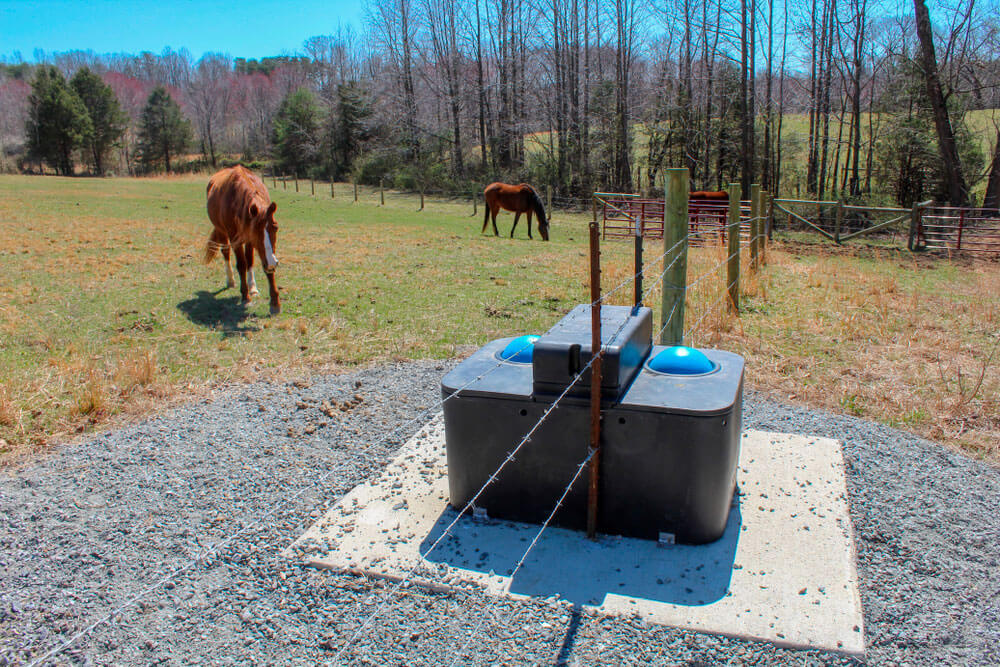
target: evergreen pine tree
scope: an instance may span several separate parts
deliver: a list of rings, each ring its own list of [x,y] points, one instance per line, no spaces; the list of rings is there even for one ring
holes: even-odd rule
[[[308,89],[300,88],[286,97],[282,102],[274,119],[273,142],[277,166],[285,173],[306,174],[319,157],[320,135],[320,109],[314,96]]]
[[[163,162],[166,172],[171,172],[171,157],[183,152],[191,140],[192,132],[190,123],[183,115],[179,107],[163,86],[159,86],[152,91],[143,111],[139,133],[139,150],[140,158],[148,170]]]
[[[339,121],[336,126],[334,141],[335,152],[339,166],[345,170],[349,170],[354,160],[360,154],[362,143],[369,138],[365,122],[371,114],[362,90],[353,83],[348,83],[337,86],[337,100]]]
[[[92,129],[91,122],[83,102],[58,70],[52,66],[43,66],[38,69],[29,99],[29,111],[26,127],[29,155],[54,167],[60,174],[69,175],[73,174],[73,152],[84,144]]]
[[[89,160],[95,173],[99,175],[104,173],[108,154],[124,133],[127,126],[127,117],[121,109],[113,90],[102,81],[100,77],[84,66],[75,73],[70,83],[86,108],[92,125],[91,131],[85,142]]]

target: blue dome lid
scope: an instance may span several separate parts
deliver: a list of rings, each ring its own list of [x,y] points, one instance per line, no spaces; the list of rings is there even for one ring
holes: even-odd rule
[[[705,374],[714,370],[715,366],[704,353],[697,349],[681,346],[675,346],[663,350],[650,360],[649,367],[655,371],[668,374],[683,375],[692,375]]]
[[[533,349],[534,343],[541,337],[537,335],[522,335],[510,341],[500,354],[501,359],[518,363],[531,363],[533,356]]]

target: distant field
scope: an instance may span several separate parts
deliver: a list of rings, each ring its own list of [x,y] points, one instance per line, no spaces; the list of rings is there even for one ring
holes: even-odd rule
[[[2,176],[0,180],[0,381],[0,458],[10,462],[77,432],[193,397],[212,384],[259,377],[290,378],[372,361],[460,356],[493,337],[545,331],[575,304],[588,301],[585,217],[556,213],[550,243],[527,240],[523,220],[515,240],[508,239],[512,215],[501,216],[501,238],[480,235],[482,209],[472,218],[471,203],[428,200],[427,210],[417,213],[417,198],[389,193],[385,207],[377,206],[378,194],[364,189],[361,203],[352,203],[345,185],[331,201],[328,189],[276,192],[283,314],[268,318],[266,297],[243,309],[236,289],[225,290],[221,263],[205,266],[199,261],[209,226],[204,208],[205,178],[102,179]],[[784,398],[893,423],[989,458],[1000,459],[1000,360],[994,354],[1000,321],[1000,268],[997,264],[932,261],[872,250],[831,252],[818,247],[778,244],[766,273],[750,282],[740,320],[711,311],[695,334],[694,343],[731,348],[748,356],[748,384]],[[609,242],[603,247],[604,286],[617,285],[630,272],[631,250],[627,244]],[[704,280],[689,296],[688,323],[694,322],[717,297],[721,279]],[[719,261],[721,250],[693,251],[692,277]],[[613,302],[624,303],[630,290],[623,289]]]
[[[795,195],[797,182],[804,189],[808,151],[808,137],[809,119],[808,114],[785,114],[782,125],[783,170],[783,196]],[[966,123],[978,140],[983,154],[988,163],[996,142],[996,127],[1000,122],[1000,109],[970,111],[966,116]],[[633,137],[636,166],[646,169],[648,154],[648,137],[641,124],[635,124]],[[548,150],[549,132],[540,132],[526,135],[526,146],[528,151]],[[831,117],[830,156],[831,164],[836,145],[839,122],[835,117]],[[870,113],[862,113],[862,143],[867,142],[871,134],[869,130]],[[842,141],[847,142],[848,138],[850,115],[846,119]],[[981,196],[985,188],[985,181],[974,187],[975,194]],[[841,150],[841,165],[846,158],[846,142]],[[762,128],[758,126],[758,132],[762,132]],[[762,134],[757,138],[762,141]]]

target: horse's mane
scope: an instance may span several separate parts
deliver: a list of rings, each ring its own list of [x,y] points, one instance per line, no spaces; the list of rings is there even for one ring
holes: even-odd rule
[[[529,185],[528,186],[531,192],[532,205],[535,213],[538,217],[540,227],[548,227],[548,221],[544,205],[540,196],[533,186]]]

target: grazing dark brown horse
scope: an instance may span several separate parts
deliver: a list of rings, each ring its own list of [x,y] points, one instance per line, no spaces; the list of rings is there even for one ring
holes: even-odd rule
[[[254,249],[260,255],[269,284],[270,300],[270,314],[280,313],[280,299],[275,283],[275,271],[278,261],[274,251],[278,226],[273,217],[277,205],[270,200],[267,188],[259,178],[241,165],[221,170],[211,177],[207,189],[207,207],[209,217],[214,227],[207,243],[204,260],[207,265],[220,249],[224,258],[228,287],[235,286],[229,259],[231,248],[235,253],[243,304],[248,304],[252,296],[258,293],[253,273]]]
[[[689,200],[723,200],[728,201],[729,196],[727,191],[693,191],[689,193]]]
[[[496,215],[501,208],[516,213],[510,235],[512,239],[521,213],[527,213],[528,237],[532,238],[531,230],[532,214],[538,214],[538,230],[543,240],[548,241],[548,222],[543,204],[537,192],[528,184],[511,185],[494,181],[483,190],[486,206],[483,225],[481,232],[486,232],[487,226],[491,219],[495,236],[499,236],[496,224]]]

